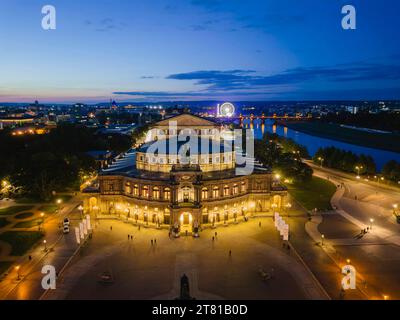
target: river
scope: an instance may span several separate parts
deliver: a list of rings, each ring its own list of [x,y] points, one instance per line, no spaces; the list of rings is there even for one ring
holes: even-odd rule
[[[310,155],[314,155],[319,148],[333,146],[345,150],[351,151],[357,155],[363,154],[371,156],[375,161],[378,170],[381,170],[388,161],[393,160],[400,162],[400,153],[397,153],[383,150],[370,148],[346,143],[335,140],[314,136],[304,133],[279,125],[273,125],[274,120],[267,120],[263,126],[261,120],[255,120],[253,125],[254,133],[256,138],[262,138],[264,132],[276,133],[280,136],[291,138],[298,143],[307,147]],[[244,123],[246,127],[250,127],[250,121],[245,119]]]

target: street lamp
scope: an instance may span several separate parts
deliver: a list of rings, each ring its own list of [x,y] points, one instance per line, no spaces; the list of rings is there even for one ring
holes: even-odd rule
[[[271,206],[274,210],[279,206],[275,203],[274,202]]]
[[[350,264],[351,260],[350,259],[346,259],[347,264]]]
[[[372,217],[370,220],[370,230],[372,230],[372,227],[374,220]]]
[[[58,206],[58,211],[62,210],[61,209],[62,199],[58,199],[57,198],[56,203]]]
[[[47,241],[45,240],[43,240],[44,247],[44,251],[47,252]]]
[[[320,165],[322,169],[324,158],[320,157],[318,157],[318,160],[320,161]]]
[[[19,282],[20,278],[20,267],[18,264],[15,268],[15,269],[17,273],[17,279]]]
[[[78,206],[78,210],[80,213],[81,218],[82,218],[83,212],[83,207],[84,206],[80,205]]]
[[[363,166],[356,166],[355,168],[357,171],[357,175],[360,176],[360,170],[363,169]]]
[[[325,236],[323,233],[321,236],[321,246],[325,245],[324,244],[324,240]]]
[[[287,203],[285,206],[287,210],[287,214],[289,217],[290,210],[292,206],[292,204],[291,203]]]

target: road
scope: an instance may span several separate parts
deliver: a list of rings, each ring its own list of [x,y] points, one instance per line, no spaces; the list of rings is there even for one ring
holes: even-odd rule
[[[351,219],[351,222],[357,225],[361,228],[366,228],[372,225],[374,234],[392,243],[400,246],[400,224],[397,223],[393,211],[393,205],[397,203],[400,207],[400,192],[394,189],[384,186],[380,186],[375,183],[372,184],[343,173],[333,170],[325,168],[321,168],[311,163],[307,162],[313,169],[315,175],[324,178],[328,178],[334,182],[343,183],[345,188],[342,197],[338,200],[340,208],[351,217],[344,216]],[[371,218],[374,221],[371,223]]]
[[[35,300],[40,298],[44,291],[41,285],[41,280],[43,276],[40,271],[44,265],[51,265],[55,266],[56,270],[60,270],[76,249],[77,247],[73,231],[67,235],[63,235],[60,224],[65,216],[72,216],[79,220],[79,214],[76,208],[81,202],[79,197],[75,197],[65,204],[63,208],[58,213],[46,220],[43,226],[45,233],[45,238],[47,242],[47,247],[49,250],[45,252],[43,244],[39,244],[18,260],[20,268],[20,279],[18,282],[16,270],[14,270],[0,282],[0,300],[23,300],[30,299]],[[29,255],[33,256],[31,262],[28,257]],[[71,221],[73,230],[74,220]]]
[[[400,194],[395,188],[364,181],[350,175],[333,170],[312,165],[316,176],[327,179],[340,186],[330,202],[337,209],[317,217],[321,221],[314,221],[314,226],[308,225],[308,233],[315,239],[320,240],[323,233],[327,241],[324,249],[340,267],[348,261],[357,269],[357,289],[361,290],[367,299],[400,299],[400,294],[398,288],[400,281],[400,275],[398,271],[400,267],[400,227],[393,214],[393,204],[400,203]],[[365,235],[360,231],[372,227]]]

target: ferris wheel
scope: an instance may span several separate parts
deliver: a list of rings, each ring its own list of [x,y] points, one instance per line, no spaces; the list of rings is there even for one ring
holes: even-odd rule
[[[231,117],[234,115],[235,109],[234,105],[233,104],[229,102],[226,102],[221,105],[218,105],[218,116],[223,117]]]

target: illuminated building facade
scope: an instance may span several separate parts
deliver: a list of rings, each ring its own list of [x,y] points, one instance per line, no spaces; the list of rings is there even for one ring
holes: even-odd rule
[[[189,114],[183,114],[160,122],[154,125],[148,136],[153,138],[136,150],[132,150],[116,161],[114,165],[100,173],[97,187],[85,190],[84,210],[98,216],[106,216],[117,217],[132,223],[161,228],[171,228],[175,233],[197,231],[201,227],[210,227],[243,221],[256,214],[272,214],[273,209],[283,207],[287,192],[274,177],[269,169],[256,165],[250,175],[236,175],[236,153],[223,142],[214,138],[210,133],[219,126],[212,122]],[[199,137],[195,140],[198,150],[187,149],[188,162],[180,163],[175,150],[171,146],[171,137],[176,132],[168,132],[167,121],[175,122],[177,132],[187,127],[199,133]],[[166,148],[154,154],[148,152],[151,147],[165,138]],[[184,140],[177,143],[178,150],[184,146]],[[201,146],[211,148],[205,155]],[[210,146],[213,142],[217,149]]]

